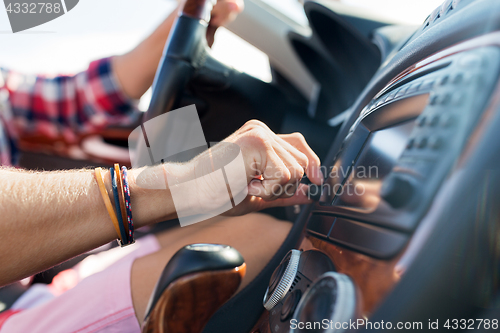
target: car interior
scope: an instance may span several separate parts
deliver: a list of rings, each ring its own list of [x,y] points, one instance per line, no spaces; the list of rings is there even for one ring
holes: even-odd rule
[[[376,323],[403,323],[405,330],[429,330],[432,322],[439,321],[440,329],[449,329],[489,331],[485,324],[478,328],[476,319],[498,320],[500,313],[500,144],[500,2],[496,0],[446,0],[418,26],[398,24],[333,0],[302,1],[309,26],[305,30],[261,0],[245,0],[245,10],[229,29],[270,56],[272,82],[265,82],[214,59],[205,39],[212,3],[207,0],[188,0],[169,38],[155,79],[150,107],[134,126],[109,128],[100,136],[82,137],[77,148],[42,141],[38,138],[25,138],[21,143],[23,167],[53,169],[106,165],[115,162],[131,166],[127,137],[138,124],[174,109],[195,104],[208,142],[219,142],[251,119],[259,119],[277,133],[301,132],[320,158],[326,174],[322,188],[309,184],[314,202],[308,205],[267,210],[268,214],[294,222],[290,233],[264,269],[250,284],[233,296],[239,280],[230,288],[232,278],[227,271],[243,265],[245,260],[221,245],[197,246],[181,250],[167,267],[151,299],[158,299],[165,290],[192,290],[177,281],[190,273],[211,281],[199,294],[184,298],[192,310],[180,313],[167,302],[165,313],[151,310],[143,332],[230,332],[253,333],[378,331]],[[296,323],[347,323],[362,319],[366,324],[354,327],[319,325],[310,328]],[[34,277],[36,281],[46,283],[69,263]],[[216,298],[210,309],[200,306],[202,297]],[[163,230],[177,223],[168,220],[151,231]],[[226,284],[227,290],[216,294],[217,284]],[[467,324],[454,326],[453,319],[465,319]],[[179,327],[173,324],[181,316],[185,321]]]

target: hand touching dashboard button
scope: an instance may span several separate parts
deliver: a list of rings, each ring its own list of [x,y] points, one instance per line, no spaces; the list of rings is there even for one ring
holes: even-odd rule
[[[136,184],[144,189],[155,190],[168,190],[169,194],[164,198],[174,204],[177,217],[183,226],[199,222],[218,215],[240,215],[272,207],[311,203],[307,185],[300,183],[305,174],[313,184],[322,185],[323,177],[320,168],[320,160],[308,145],[303,136],[298,133],[282,135],[275,134],[262,121],[250,120],[234,133],[220,143],[211,143],[208,147],[195,106],[193,105],[166,113],[149,120],[134,130],[129,138],[130,152],[140,157],[133,160],[133,166],[136,170]]]

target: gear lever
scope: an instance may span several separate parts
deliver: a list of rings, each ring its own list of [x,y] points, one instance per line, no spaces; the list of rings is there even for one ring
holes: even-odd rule
[[[183,247],[173,256],[163,271],[150,299],[142,329],[142,333],[200,333],[211,317],[237,290],[245,274],[246,268],[243,257],[237,250],[229,246],[216,244],[194,244]]]

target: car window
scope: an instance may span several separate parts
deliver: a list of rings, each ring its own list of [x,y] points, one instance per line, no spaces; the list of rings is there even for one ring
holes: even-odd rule
[[[86,69],[90,61],[112,55],[122,54],[133,48],[162,22],[177,5],[176,0],[104,0],[86,0],[79,2],[75,8],[57,19],[25,31],[12,33],[5,7],[0,4],[0,66],[26,73],[42,73],[46,74],[73,73]],[[226,29],[221,29],[217,34],[214,46],[214,56],[225,63],[266,81],[271,79],[268,57],[263,53]],[[145,110],[149,104],[150,90],[140,102],[140,109]]]
[[[389,18],[409,24],[421,24],[425,19],[434,9],[442,4],[444,0],[342,0],[343,3],[368,9],[373,12],[385,16]]]
[[[410,24],[421,24],[431,11],[442,4],[443,0],[340,0],[342,3],[366,9],[373,13],[384,16],[390,19]],[[252,0],[255,1],[261,1],[277,9],[278,11],[299,23],[303,24],[307,24],[307,20],[303,11],[303,0]],[[340,1],[338,0],[325,0],[328,1]]]
[[[71,73],[85,68],[91,60],[110,55],[123,53],[129,50],[158,25],[161,21],[175,7],[175,1],[155,0],[146,0],[142,1],[132,0],[87,0],[79,2],[75,8],[62,16],[54,20],[33,28],[13,34],[10,26],[5,7],[0,6],[0,65],[25,72],[43,72],[47,73],[64,72]]]

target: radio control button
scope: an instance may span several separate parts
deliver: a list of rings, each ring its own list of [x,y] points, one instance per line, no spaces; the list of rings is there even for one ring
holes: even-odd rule
[[[453,84],[461,84],[464,80],[464,75],[463,73],[459,73],[456,75],[455,76],[452,81]]]
[[[443,144],[443,142],[441,138],[437,136],[433,136],[429,139],[428,143],[429,147],[434,150],[437,150],[441,148]]]
[[[281,315],[280,317],[281,321],[285,321],[293,315],[301,297],[301,291],[298,289],[290,293],[286,296],[283,302],[283,306],[281,311]]]
[[[451,94],[449,93],[444,94],[441,98],[440,103],[440,104],[444,106],[448,105],[451,101],[452,97],[451,99]]]
[[[428,125],[433,127],[438,125],[440,120],[440,119],[439,115],[435,115],[431,117],[428,121]]]
[[[383,184],[381,191],[381,196],[388,204],[394,208],[400,208],[406,205],[411,199],[414,195],[415,189],[412,183],[408,180],[398,175],[393,175],[386,180]]]
[[[438,104],[439,99],[439,95],[433,94],[435,95],[431,95],[429,102],[430,105],[434,105]]]
[[[422,149],[426,148],[426,147],[428,143],[428,139],[426,137],[422,137],[417,139],[416,140],[415,144],[417,148]]]
[[[444,2],[441,7],[441,15],[444,15],[446,10],[449,9],[451,4],[453,0],[448,0]]]
[[[439,78],[438,84],[439,86],[443,86],[447,84],[448,83],[450,78],[449,75],[447,75],[443,76],[440,80]]]
[[[438,15],[440,11],[440,8],[439,7],[437,8],[430,14],[428,22],[433,22],[436,18]]]
[[[427,90],[431,89],[434,85],[435,82],[432,80],[426,80],[428,81],[424,81],[419,87],[419,90]]]
[[[422,116],[418,118],[416,122],[417,126],[421,127],[425,125],[426,121],[427,120],[425,116]]]
[[[463,92],[457,92],[453,94],[452,99],[452,105],[456,106],[460,106],[464,103],[465,99],[465,93]]]
[[[415,139],[411,138],[407,143],[407,144],[406,148],[408,149],[412,149],[414,147],[415,143]]]
[[[420,85],[421,87],[421,82],[417,82],[419,83],[415,83],[411,85],[408,89],[406,93],[409,94],[413,93],[419,90]]]
[[[407,91],[407,90],[409,87],[407,86],[402,88],[398,91],[398,92],[395,97],[397,98],[405,95]]]
[[[441,126],[445,128],[447,128],[451,127],[455,124],[455,120],[454,116],[450,115],[446,115],[442,117],[441,118]]]
[[[338,332],[345,331],[345,329],[334,329],[334,323],[349,323],[356,320],[358,315],[356,310],[359,306],[357,302],[356,288],[352,280],[346,275],[330,271],[322,275],[311,285],[302,298],[296,309],[291,322],[301,323],[328,323],[328,327],[323,327],[311,329],[305,327],[290,329],[290,323],[275,326],[270,328],[276,328],[271,332],[291,332],[295,333],[310,332]],[[389,242],[383,237],[382,244],[389,243],[393,241],[392,237]],[[357,226],[352,227],[349,223],[347,227],[356,228]]]

